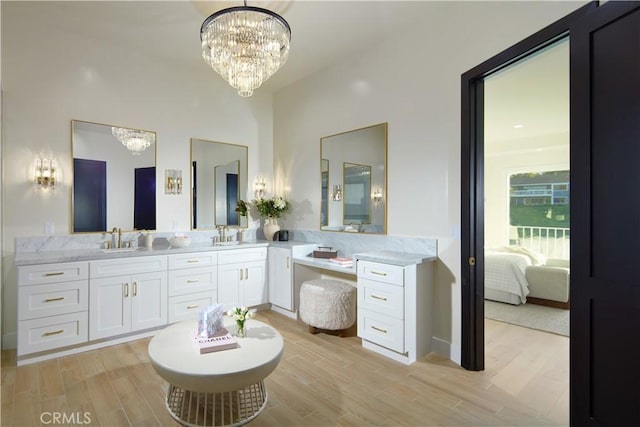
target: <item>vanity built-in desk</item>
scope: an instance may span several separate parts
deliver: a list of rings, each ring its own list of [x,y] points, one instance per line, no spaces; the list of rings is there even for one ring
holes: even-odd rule
[[[310,255],[319,244],[304,242],[266,242],[245,242],[232,246],[193,245],[186,248],[143,248],[126,252],[104,252],[100,249],[18,253],[15,260],[18,270],[18,365],[115,344],[150,335],[170,323],[191,318],[202,307],[217,302],[227,307],[235,305],[260,306],[270,303],[273,310],[296,319],[300,286],[304,281],[325,278],[337,279],[358,288],[358,333],[365,347],[406,363],[411,363],[429,351],[431,339],[432,256],[386,251],[355,254],[353,267],[343,267]]]
[[[406,364],[411,364],[431,351],[432,329],[433,270],[432,265],[437,257],[420,254],[390,251],[378,251],[353,254],[354,263],[352,267],[342,267],[327,260],[305,256],[295,258],[294,283],[297,309],[297,298],[301,284],[305,281],[323,278],[328,276],[351,284],[357,287],[357,334],[362,340],[363,347]]]

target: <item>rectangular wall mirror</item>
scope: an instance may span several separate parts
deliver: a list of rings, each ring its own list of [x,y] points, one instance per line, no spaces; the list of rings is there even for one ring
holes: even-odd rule
[[[321,209],[320,230],[382,234],[386,234],[387,154],[387,122],[368,127],[321,138]]]
[[[73,170],[71,232],[102,232],[118,228],[125,230],[156,230],[156,132],[77,120],[71,120]]]
[[[192,229],[199,230],[213,229],[217,226],[242,227],[246,229],[248,222],[246,217],[239,216],[235,210],[237,202],[246,190],[247,184],[248,146],[244,146],[192,138],[191,143],[191,213]]]

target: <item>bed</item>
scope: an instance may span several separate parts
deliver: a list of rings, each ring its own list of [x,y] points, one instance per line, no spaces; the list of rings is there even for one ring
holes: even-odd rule
[[[521,253],[515,253],[506,248],[502,250],[485,250],[485,299],[518,305],[526,302],[529,291],[528,285],[525,275],[525,269],[532,264],[531,256]]]

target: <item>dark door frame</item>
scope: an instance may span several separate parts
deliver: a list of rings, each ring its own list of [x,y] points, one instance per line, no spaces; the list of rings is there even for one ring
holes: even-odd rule
[[[483,109],[484,93],[483,79],[521,59],[546,47],[569,34],[570,26],[586,13],[597,7],[597,2],[591,2],[486,61],[463,74],[461,80],[462,109],[461,114],[461,198],[461,289],[462,297],[461,324],[462,328],[461,347],[461,365],[466,369],[475,371],[484,370],[484,176],[484,150],[483,129],[484,113]]]

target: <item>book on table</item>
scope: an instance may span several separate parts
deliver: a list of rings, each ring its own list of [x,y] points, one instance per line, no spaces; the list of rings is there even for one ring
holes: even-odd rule
[[[206,337],[195,336],[194,340],[201,355],[202,354],[219,351],[236,348],[237,346],[237,342],[234,336],[225,328],[220,328],[216,334],[211,337],[205,338]]]

